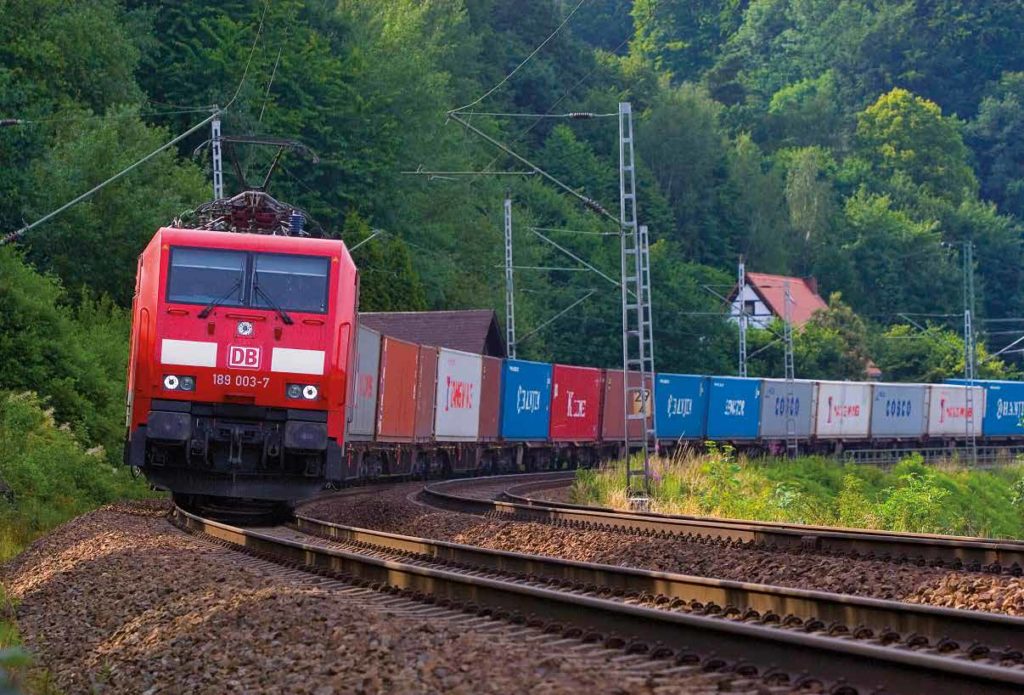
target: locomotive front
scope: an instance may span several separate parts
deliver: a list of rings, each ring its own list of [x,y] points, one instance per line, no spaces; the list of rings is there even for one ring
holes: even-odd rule
[[[138,467],[155,486],[172,491],[177,498],[225,498],[285,502],[302,498],[341,478],[348,363],[353,340],[358,283],[356,269],[342,241],[166,228],[159,230],[140,257],[134,302],[128,390],[128,436],[125,462]]]

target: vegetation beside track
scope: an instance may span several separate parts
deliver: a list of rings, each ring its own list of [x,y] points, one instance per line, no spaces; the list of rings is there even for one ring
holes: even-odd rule
[[[128,469],[113,464],[102,447],[88,448],[82,444],[70,427],[56,423],[52,409],[45,408],[38,396],[29,392],[15,394],[0,392],[0,473],[6,486],[0,501],[0,561],[12,557],[39,535],[81,513],[118,499],[143,497],[151,494],[142,480],[133,480]]]
[[[653,463],[652,510],[656,512],[889,530],[1005,538],[1024,538],[1024,464],[1017,463],[991,470],[969,470],[953,461],[938,465],[925,465],[919,456],[910,456],[891,469],[851,464],[815,455],[790,459],[736,457],[731,449],[722,446],[706,453],[655,459]],[[572,490],[573,502],[627,509],[624,463],[619,462],[599,469],[578,471]]]

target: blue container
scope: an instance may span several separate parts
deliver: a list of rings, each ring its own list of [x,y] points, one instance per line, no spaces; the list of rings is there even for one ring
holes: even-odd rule
[[[708,378],[703,376],[657,373],[654,386],[656,434],[657,439],[673,440],[688,439],[703,439],[706,422],[707,406]]]
[[[982,434],[986,437],[994,437],[1024,435],[1024,382],[1006,381],[989,381],[975,380],[973,384],[985,388],[985,410],[982,426]],[[946,383],[966,385],[967,381],[963,379],[949,379]]]
[[[711,377],[710,382],[706,435],[709,440],[730,440],[753,439],[758,438],[760,418],[761,379],[730,377]]]
[[[552,374],[551,364],[509,359],[504,361],[502,372],[502,402],[500,428],[502,438],[509,440],[544,440],[548,439],[550,413]]]

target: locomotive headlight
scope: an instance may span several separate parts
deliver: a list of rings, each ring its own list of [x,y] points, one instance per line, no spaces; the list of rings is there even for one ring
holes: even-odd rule
[[[288,384],[286,388],[286,396],[290,399],[297,399],[314,400],[318,398],[319,394],[319,390],[317,386],[309,384]]]
[[[194,376],[182,376],[170,374],[163,377],[163,386],[166,390],[177,391],[194,391],[196,384]]]

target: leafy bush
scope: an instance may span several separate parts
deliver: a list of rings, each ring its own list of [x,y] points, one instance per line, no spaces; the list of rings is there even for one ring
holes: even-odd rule
[[[83,294],[76,309],[67,307],[65,294],[57,281],[34,271],[10,248],[3,246],[0,250],[0,359],[0,388],[15,390],[33,390],[52,408],[57,419],[70,424],[82,441],[103,446],[111,463],[119,458],[123,424],[124,380],[127,358],[128,322],[127,313],[108,300],[93,300]]]
[[[0,392],[0,474],[14,497],[0,503],[0,559],[10,557],[37,535],[85,511],[121,498],[146,496],[147,488],[141,480],[133,480],[127,468],[110,465],[100,448],[85,449],[67,426],[57,426],[51,410],[45,409],[39,397],[29,392],[14,394]]]

